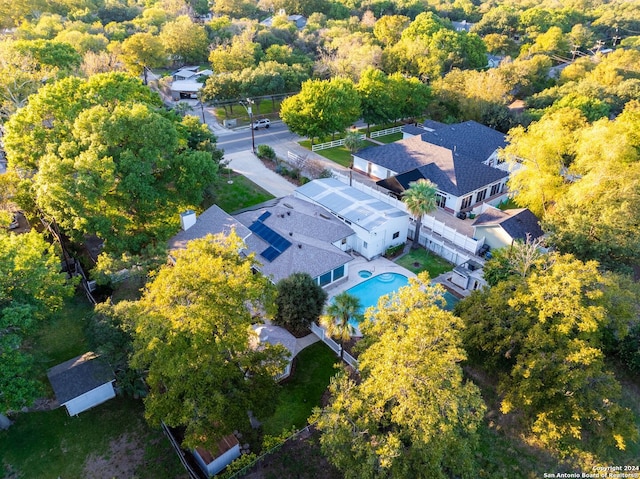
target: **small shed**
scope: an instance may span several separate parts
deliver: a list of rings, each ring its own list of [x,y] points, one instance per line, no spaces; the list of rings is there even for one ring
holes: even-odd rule
[[[70,416],[75,416],[116,396],[113,384],[115,380],[115,376],[110,366],[93,352],[88,352],[51,368],[47,374],[57,399],[61,406],[65,406]]]
[[[490,207],[480,214],[472,225],[474,229],[474,237],[479,238],[484,238],[484,243],[488,245],[493,249],[503,248],[512,245],[514,241],[525,241],[529,238],[534,240],[543,236],[544,232],[540,226],[538,218],[527,208],[511,209],[502,211],[496,208]]]
[[[217,445],[217,450],[213,452],[201,447],[196,447],[193,452],[196,461],[205,474],[212,476],[221,471],[241,455],[239,442],[235,435],[231,434],[222,438]]]

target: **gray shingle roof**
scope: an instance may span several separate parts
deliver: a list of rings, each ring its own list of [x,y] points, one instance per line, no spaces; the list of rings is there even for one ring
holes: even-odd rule
[[[88,352],[80,356],[76,357],[49,369],[47,375],[52,386],[57,400],[60,404],[64,404],[69,401],[104,384],[115,380],[114,373],[108,364],[102,360],[93,352]]]
[[[540,226],[538,218],[527,208],[506,210],[502,211],[495,208],[491,208],[486,211],[477,217],[472,226],[477,227],[500,225],[513,239],[520,240],[526,240],[527,235],[531,235],[531,240],[543,236],[544,232]]]
[[[463,157],[454,157],[450,155],[446,157],[435,158],[433,162],[413,169],[387,179],[378,181],[377,184],[399,195],[409,187],[411,183],[420,179],[427,179],[435,183],[440,191],[459,197],[498,181],[508,176],[507,172],[499,170]]]
[[[429,143],[443,147],[453,151],[455,155],[465,156],[473,160],[480,162],[486,161],[493,153],[496,149],[506,147],[506,141],[505,135],[495,130],[474,121],[468,121],[463,123],[448,125],[438,128],[431,132],[426,132],[422,134],[422,138]]]
[[[221,233],[228,235],[232,229],[235,229],[237,235],[246,241],[246,239],[251,233],[246,227],[215,204],[205,211],[196,219],[196,223],[187,230],[183,230],[170,239],[168,243],[169,250],[182,249],[186,248],[187,243],[191,240],[204,237],[208,234],[216,234]]]
[[[351,261],[351,256],[332,244],[354,234],[351,228],[329,214],[321,207],[292,196],[288,196],[236,215],[236,219],[248,227],[264,213],[268,211],[272,214],[263,220],[264,224],[293,244],[272,261],[268,261],[259,254],[269,246],[267,242],[253,234],[246,239],[247,249],[256,253],[257,260],[262,264],[261,271],[275,282],[287,277],[296,272],[306,272],[315,278]]]

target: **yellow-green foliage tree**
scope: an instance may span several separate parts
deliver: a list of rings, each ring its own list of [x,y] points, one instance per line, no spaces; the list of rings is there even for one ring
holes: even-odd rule
[[[503,372],[499,383],[503,413],[516,412],[522,414],[527,425],[541,443],[563,454],[575,454],[578,449],[589,448],[603,455],[609,446],[625,449],[629,441],[637,440],[637,432],[631,411],[620,404],[621,387],[605,364],[605,336],[618,341],[626,335],[628,325],[634,322],[638,298],[624,278],[612,273],[601,273],[596,262],[582,262],[569,255],[553,254],[538,258],[525,276],[514,274],[490,289],[474,292],[470,297],[458,304],[455,311],[466,323],[464,338],[469,352],[478,360]]]
[[[255,257],[240,255],[243,243],[234,233],[229,236],[210,236],[190,242],[187,249],[175,252],[175,264],[163,267],[148,285],[140,301],[117,304],[118,311],[128,319],[134,338],[134,353],[130,364],[134,369],[147,371],[148,395],[145,399],[145,416],[154,425],[164,421],[168,426],[186,428],[185,444],[192,447],[198,445],[213,446],[219,438],[237,429],[249,429],[248,409],[261,419],[267,416],[275,405],[273,401],[276,385],[274,377],[284,366],[284,350],[283,346],[255,345],[251,324],[257,322],[260,312],[270,313],[273,309],[275,288],[264,276],[254,273]]]
[[[375,311],[369,309],[366,321],[360,325],[369,347],[358,357],[362,380],[358,383],[344,375],[339,375],[331,384],[332,401],[321,414],[317,425],[322,432],[320,441],[323,452],[348,478],[420,478],[475,477],[474,454],[477,438],[477,429],[482,419],[485,407],[476,386],[464,379],[459,363],[466,358],[460,339],[461,321],[450,313],[439,308],[437,302],[442,300],[440,289],[429,285],[429,278],[425,273],[393,295],[381,298]]]

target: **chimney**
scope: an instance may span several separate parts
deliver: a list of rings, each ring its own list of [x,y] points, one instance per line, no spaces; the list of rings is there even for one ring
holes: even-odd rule
[[[196,223],[196,214],[193,210],[188,210],[180,214],[180,220],[182,229],[186,231]]]

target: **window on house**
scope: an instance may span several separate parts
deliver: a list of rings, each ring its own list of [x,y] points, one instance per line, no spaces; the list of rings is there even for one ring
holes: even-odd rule
[[[500,183],[499,183],[491,186],[490,196],[492,196],[498,193],[500,188]]]
[[[470,207],[472,198],[472,196],[468,196],[462,199],[461,209],[465,209]]]
[[[320,276],[320,286],[324,286],[330,283],[331,283],[332,274],[331,271]]]
[[[446,204],[446,198],[443,194],[439,193],[436,193],[436,198],[435,196],[436,201],[436,205],[439,207],[444,208]]]
[[[343,277],[344,277],[344,265],[334,269],[333,274],[333,281],[335,281]]]
[[[400,234],[399,232],[395,232],[393,235],[393,239],[397,239],[398,238]]]
[[[365,240],[365,242],[363,242],[363,248],[366,249],[368,248],[368,244]]]
[[[487,191],[486,189],[483,190],[477,193],[476,198],[476,203],[483,201],[485,199]]]

